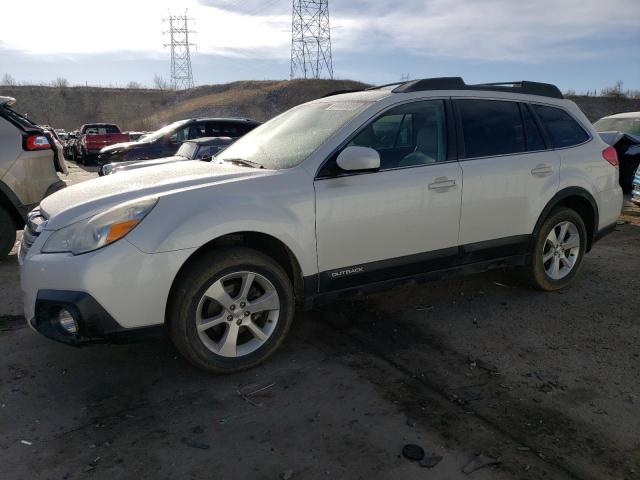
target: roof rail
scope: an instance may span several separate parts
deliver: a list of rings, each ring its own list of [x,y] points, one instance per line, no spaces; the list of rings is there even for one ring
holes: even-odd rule
[[[339,90],[333,91],[323,95],[318,98],[324,98],[336,95],[347,93],[361,92],[364,89],[343,89]]]
[[[550,97],[560,99],[564,98],[562,92],[554,85],[545,83],[526,81],[504,82],[477,84],[466,84],[461,77],[442,77],[438,78],[434,78],[415,80],[402,83],[391,91],[395,93],[404,93],[429,90],[474,90],[507,92]]]

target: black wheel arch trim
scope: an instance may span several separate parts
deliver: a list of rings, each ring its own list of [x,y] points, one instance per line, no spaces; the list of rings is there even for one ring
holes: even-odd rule
[[[589,251],[595,239],[597,239],[599,220],[599,212],[597,204],[593,196],[585,189],[581,187],[567,187],[557,192],[549,201],[541,213],[537,221],[531,236],[531,251],[533,250],[533,246],[538,233],[541,229],[542,225],[554,208],[561,204],[561,202],[571,197],[576,197],[584,199],[590,204],[593,214],[593,228],[591,231],[587,230],[587,244],[586,251]]]

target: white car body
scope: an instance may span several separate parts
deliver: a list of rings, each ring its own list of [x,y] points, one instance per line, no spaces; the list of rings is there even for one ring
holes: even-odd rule
[[[268,236],[285,245],[297,265],[296,294],[308,307],[331,293],[338,295],[356,285],[359,274],[370,274],[367,284],[377,283],[376,274],[404,257],[416,260],[396,266],[407,269],[406,277],[417,273],[411,266],[433,261],[436,255],[456,254],[463,246],[471,256],[481,247],[506,248],[509,255],[521,257],[543,215],[557,202],[574,194],[597,205],[597,221],[589,233],[595,238],[616,223],[623,201],[616,168],[601,157],[607,146],[573,101],[504,91],[437,90],[394,93],[384,89],[338,95],[309,102],[334,105],[362,104],[357,114],[297,166],[279,170],[258,169],[227,163],[180,162],[109,176],[74,185],[45,199],[41,204],[39,233],[20,253],[22,283],[26,320],[35,319],[38,295],[48,291],[86,292],[125,330],[164,324],[170,290],[180,270],[193,254],[216,239],[240,232],[253,232]],[[392,107],[423,99],[492,99],[550,105],[567,111],[589,134],[588,142],[572,147],[464,160],[454,160],[359,175],[317,178],[321,166],[350,136],[373,118]],[[158,197],[157,204],[138,226],[120,241],[84,254],[42,252],[43,245],[55,231],[129,201]]]

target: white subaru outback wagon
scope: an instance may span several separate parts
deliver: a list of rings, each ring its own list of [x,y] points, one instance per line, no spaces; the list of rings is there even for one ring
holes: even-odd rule
[[[622,204],[616,151],[603,142],[579,108],[552,85],[531,82],[467,85],[460,77],[417,80],[355,92],[332,95],[293,108],[250,132],[210,162],[181,162],[104,177],[73,186],[48,197],[28,216],[29,243],[23,243],[19,253],[26,318],[32,328],[49,338],[74,345],[126,341],[167,330],[178,349],[192,363],[207,370],[227,372],[254,366],[272,354],[283,341],[292,323],[296,306],[309,308],[356,291],[382,289],[401,282],[507,266],[525,266],[533,283],[546,291],[565,287],[574,279],[585,256],[599,238],[613,230]]]

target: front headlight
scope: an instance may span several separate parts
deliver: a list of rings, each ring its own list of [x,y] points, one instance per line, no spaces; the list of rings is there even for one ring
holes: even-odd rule
[[[132,202],[118,206],[89,218],[75,223],[54,232],[47,240],[42,249],[42,253],[57,253],[70,252],[77,255],[98,249],[110,244],[124,237],[139,224],[157,203],[158,198],[151,198]]]

